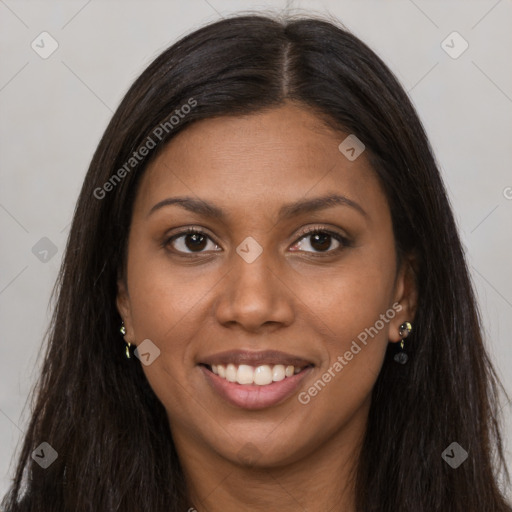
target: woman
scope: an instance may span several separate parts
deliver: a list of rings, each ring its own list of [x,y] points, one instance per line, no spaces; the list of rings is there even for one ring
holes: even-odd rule
[[[499,384],[483,345],[476,303],[449,202],[424,130],[406,94],[383,62],[356,37],[327,21],[304,19],[282,21],[262,16],[241,16],[219,21],[188,35],[160,55],[133,84],[112,119],[94,155],[79,199],[59,280],[59,294],[35,405],[12,487],[2,506],[6,511],[215,511],[248,510],[415,511],[510,511],[498,482],[499,468],[505,469],[497,415]]]

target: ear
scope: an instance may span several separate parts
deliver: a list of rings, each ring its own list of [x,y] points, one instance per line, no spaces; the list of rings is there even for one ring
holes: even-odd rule
[[[403,338],[400,335],[400,325],[405,322],[410,322],[413,327],[412,331],[414,334],[414,320],[416,313],[418,297],[417,279],[418,259],[415,254],[411,254],[404,257],[400,268],[397,275],[395,286],[394,300],[393,304],[398,303],[400,308],[394,308],[397,312],[395,317],[390,321],[389,342],[399,342]]]
[[[126,331],[124,337],[125,341],[134,344],[135,339],[133,325],[130,299],[126,283],[123,278],[119,278],[117,282],[117,288],[118,290],[116,300],[116,305],[119,313],[123,320]]]

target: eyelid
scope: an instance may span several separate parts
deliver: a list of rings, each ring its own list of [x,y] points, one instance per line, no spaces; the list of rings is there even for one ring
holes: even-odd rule
[[[347,235],[341,233],[324,225],[318,225],[316,226],[309,226],[302,231],[298,236],[292,246],[298,243],[309,236],[318,233],[327,234],[336,240],[341,245],[338,247],[324,252],[298,251],[296,252],[302,252],[313,257],[327,257],[337,255],[344,249],[353,245],[353,240]]]
[[[189,234],[197,234],[206,236],[209,240],[219,247],[220,246],[215,240],[213,236],[208,233],[206,229],[201,227],[191,226],[187,227],[177,228],[181,230],[173,234],[169,235],[166,234],[164,238],[161,246],[165,248],[169,245],[176,240]],[[207,254],[203,252],[192,253],[194,252],[187,253],[179,251],[174,250],[174,254],[191,256],[196,255]]]
[[[314,234],[320,232],[329,234],[337,236],[349,242],[349,237],[346,235],[336,231],[325,225],[318,225],[316,226],[309,226],[299,233],[297,241],[307,235]]]

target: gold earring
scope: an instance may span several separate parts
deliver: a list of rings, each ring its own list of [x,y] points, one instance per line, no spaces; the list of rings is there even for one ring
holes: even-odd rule
[[[131,358],[130,351],[131,343],[129,342],[124,342],[126,343],[125,352],[126,358],[130,359]],[[126,329],[123,321],[121,326],[120,328],[120,332],[124,337],[126,334]]]
[[[404,349],[404,339],[408,337],[412,330],[412,324],[407,321],[400,325],[399,330],[399,334],[402,338],[400,345],[400,351],[394,355],[394,361],[402,365],[407,363],[409,357],[408,356]]]

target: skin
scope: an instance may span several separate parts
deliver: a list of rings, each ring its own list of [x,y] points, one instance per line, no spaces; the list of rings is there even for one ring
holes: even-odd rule
[[[372,391],[389,342],[400,342],[399,325],[405,321],[413,322],[417,299],[411,259],[406,259],[398,270],[388,201],[364,153],[351,163],[337,148],[347,135],[332,130],[304,106],[287,102],[278,108],[247,116],[202,120],[178,134],[148,167],[136,196],[129,238],[126,274],[118,283],[117,307],[127,327],[126,340],[136,345],[148,337],[162,352],[152,364],[143,367],[149,382],[166,409],[173,437],[186,477],[190,502],[199,511],[261,510],[354,511],[353,481],[350,472],[356,465],[366,425]],[[280,404],[253,412],[230,405],[210,388],[197,364],[206,356],[231,349],[265,350],[275,349],[294,354],[313,362],[315,367],[298,391],[305,391],[342,357],[360,333],[372,325],[398,301],[401,308],[350,362],[308,404],[300,404],[296,394]],[[334,193],[341,194],[362,206],[366,215],[348,205],[338,205],[278,221],[277,212],[284,204]],[[155,204],[172,196],[187,196],[216,204],[227,213],[222,221],[171,205],[148,214]],[[264,250],[250,265],[236,253],[237,246],[250,235]],[[301,232],[308,227],[328,229],[350,239],[348,246],[331,237],[319,242]],[[187,235],[166,244],[166,240],[192,226],[209,236],[198,249]],[[239,453],[249,453],[249,464],[242,461]]]

